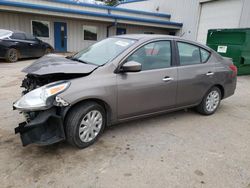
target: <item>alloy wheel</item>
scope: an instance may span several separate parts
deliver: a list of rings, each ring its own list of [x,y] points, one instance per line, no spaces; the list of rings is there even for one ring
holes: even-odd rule
[[[206,102],[206,110],[209,112],[213,112],[218,106],[220,99],[220,94],[217,92],[219,91],[213,90],[207,95]]]

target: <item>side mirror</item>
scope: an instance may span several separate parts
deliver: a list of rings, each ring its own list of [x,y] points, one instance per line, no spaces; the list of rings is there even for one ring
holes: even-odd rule
[[[124,63],[121,68],[121,72],[137,72],[141,71],[142,67],[143,66],[139,63],[135,61],[129,61],[125,63]]]

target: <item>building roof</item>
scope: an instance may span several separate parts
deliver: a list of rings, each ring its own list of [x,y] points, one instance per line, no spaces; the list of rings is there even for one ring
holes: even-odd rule
[[[103,5],[99,5],[86,3],[78,3],[73,1],[59,0],[39,0],[34,3],[27,0],[20,1],[14,0],[0,0],[0,10],[6,10],[11,11],[11,8],[16,8],[12,11],[23,12],[36,14],[40,14],[55,15],[55,13],[58,13],[58,16],[62,16],[64,17],[70,15],[74,15],[70,17],[72,17],[84,19],[84,15],[90,20],[95,17],[97,19],[98,17],[100,21],[118,23],[125,23],[137,25],[137,24],[142,25],[148,26],[168,28],[172,28],[177,29],[182,27],[182,23],[173,22],[169,20],[170,15],[166,14],[163,14],[148,12],[133,10],[123,8],[113,7]]]
[[[78,2],[70,0],[44,0],[47,1],[51,1],[66,4],[82,6],[96,8],[100,9],[113,10],[124,12],[130,13],[134,13],[142,15],[149,15],[159,17],[169,18],[172,16],[169,14],[161,13],[157,13],[146,11],[136,10],[124,8],[116,7],[112,6],[102,5],[88,3],[82,2]],[[142,1],[147,1],[145,0],[131,0],[131,2]],[[125,4],[125,2],[121,2],[121,4]],[[128,3],[127,1],[126,3]]]

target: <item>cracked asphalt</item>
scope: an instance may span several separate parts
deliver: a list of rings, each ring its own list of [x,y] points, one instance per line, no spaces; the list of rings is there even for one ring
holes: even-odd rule
[[[243,76],[238,78],[238,83],[235,95],[223,101],[217,112],[211,116],[202,116],[191,110],[175,112],[151,118],[121,124],[107,129],[97,143],[88,148],[81,150],[76,149],[65,143],[61,143],[45,147],[31,145],[26,147],[22,147],[19,136],[14,134],[13,128],[24,118],[17,112],[12,110],[12,102],[19,98],[21,90],[19,86],[24,75],[20,71],[35,60],[26,60],[16,63],[0,63],[0,163],[0,187],[28,187],[93,187],[116,188],[149,187],[160,188],[164,187],[197,188],[205,187],[218,188],[250,188],[250,76]]]

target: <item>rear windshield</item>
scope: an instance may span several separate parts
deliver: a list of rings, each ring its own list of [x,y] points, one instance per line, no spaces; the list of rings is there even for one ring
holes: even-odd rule
[[[0,30],[0,39],[2,39],[8,37],[12,34],[12,32],[7,30]]]

